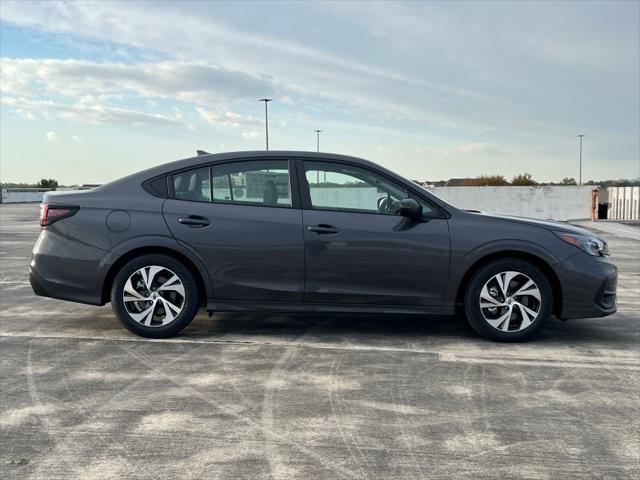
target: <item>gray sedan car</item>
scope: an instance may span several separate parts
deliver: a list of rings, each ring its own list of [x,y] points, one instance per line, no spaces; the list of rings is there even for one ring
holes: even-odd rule
[[[607,244],[589,231],[562,223],[465,211],[454,208],[414,183],[369,161],[340,155],[286,151],[263,151],[201,155],[145,170],[85,192],[53,192],[45,195],[42,207],[40,236],[34,248],[30,271],[31,284],[37,295],[97,305],[111,302],[115,314],[126,328],[139,335],[158,338],[174,335],[190,323],[201,306],[209,311],[334,312],[452,314],[463,309],[474,331],[488,338],[517,342],[533,336],[552,315],[562,319],[605,316],[616,312],[616,267],[609,261]]]

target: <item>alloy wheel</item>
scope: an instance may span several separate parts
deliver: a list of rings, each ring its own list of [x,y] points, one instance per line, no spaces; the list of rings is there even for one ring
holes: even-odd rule
[[[135,321],[147,327],[160,327],[171,323],[182,312],[185,301],[185,288],[180,278],[170,269],[162,266],[150,265],[139,269],[129,276],[124,287],[122,297],[125,308],[129,316]]]
[[[505,332],[515,332],[523,330],[531,325],[537,319],[542,304],[541,293],[537,284],[526,274],[516,271],[506,271],[497,274],[490,278],[481,289],[479,300],[480,309],[485,321],[495,329]]]

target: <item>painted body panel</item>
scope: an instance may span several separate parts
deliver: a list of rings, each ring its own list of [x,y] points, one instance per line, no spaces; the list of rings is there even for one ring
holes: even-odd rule
[[[434,219],[421,223],[412,222],[401,216],[360,213],[303,210],[305,243],[306,273],[305,301],[311,302],[441,306],[449,268],[450,244],[446,219]],[[318,233],[308,228],[324,224],[335,226],[338,232],[334,234]]]
[[[196,250],[207,266],[209,277],[213,286],[213,297],[217,300],[245,300],[302,301],[304,293],[304,250],[301,224],[302,218],[300,209],[253,206],[201,203],[168,199],[163,206],[164,217],[172,233],[177,240],[190,246]],[[193,227],[179,223],[178,219],[194,215],[210,219],[210,225],[202,227]]]

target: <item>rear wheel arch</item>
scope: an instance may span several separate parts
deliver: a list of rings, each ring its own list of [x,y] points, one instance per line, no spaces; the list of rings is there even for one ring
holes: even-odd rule
[[[142,255],[151,254],[163,254],[174,258],[184,264],[187,269],[191,272],[196,282],[198,292],[198,299],[201,306],[205,306],[207,301],[207,291],[203,274],[193,261],[185,255],[177,251],[166,247],[150,246],[148,247],[141,247],[133,249],[123,254],[112,264],[107,273],[103,284],[101,296],[101,303],[105,304],[109,302],[111,289],[115,278],[119,270],[128,262],[133,259]]]
[[[482,267],[494,261],[511,258],[528,261],[540,269],[549,282],[553,291],[553,302],[552,313],[557,316],[560,316],[562,305],[562,287],[558,277],[549,263],[541,257],[531,253],[517,250],[505,250],[491,253],[476,260],[467,270],[459,283],[456,295],[456,305],[462,305],[465,292],[473,275]]]

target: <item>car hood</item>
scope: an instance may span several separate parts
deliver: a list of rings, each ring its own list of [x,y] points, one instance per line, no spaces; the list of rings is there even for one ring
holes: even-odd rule
[[[532,218],[509,215],[497,214],[489,214],[481,212],[473,212],[465,211],[467,213],[484,217],[491,219],[496,219],[515,222],[538,227],[553,231],[559,231],[568,232],[581,235],[593,236],[597,236],[596,234],[586,229],[575,226],[565,222],[550,220],[544,220]]]

